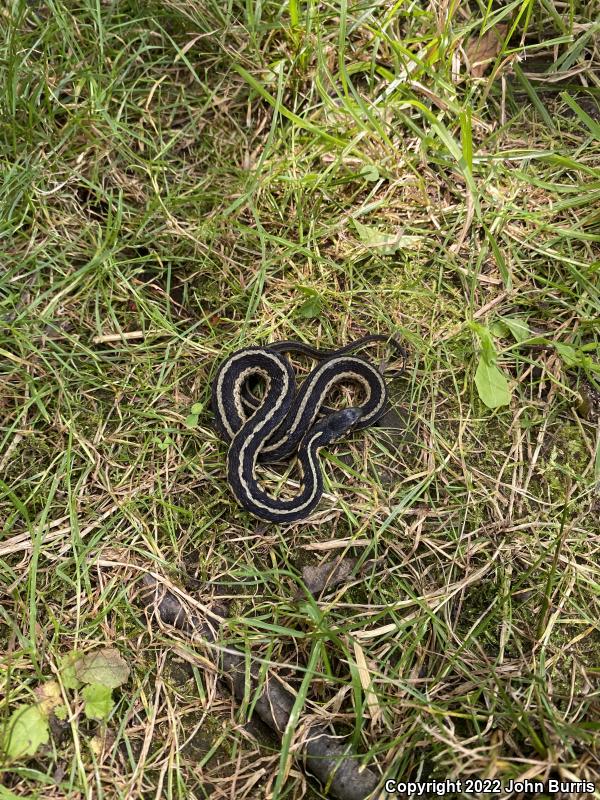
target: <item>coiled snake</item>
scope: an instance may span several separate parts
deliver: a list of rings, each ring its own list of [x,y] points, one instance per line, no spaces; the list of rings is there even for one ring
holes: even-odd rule
[[[319,449],[342,438],[351,431],[369,427],[383,414],[387,401],[386,385],[380,371],[368,361],[350,352],[374,341],[386,341],[404,356],[405,352],[398,341],[374,333],[337,350],[319,350],[299,342],[285,341],[263,346],[249,347],[236,351],[221,364],[212,385],[212,406],[219,434],[230,444],[227,456],[227,479],[234,496],[243,507],[258,518],[281,523],[291,523],[307,518],[318,504],[323,491],[323,479],[317,453]],[[269,494],[260,486],[256,476],[257,462],[272,463],[284,460],[296,451],[301,475],[300,490],[293,498],[280,499]],[[357,383],[364,389],[365,399],[360,405],[334,411],[324,406],[325,397],[335,385],[347,382]],[[297,389],[294,371],[288,359],[282,353],[297,352],[318,359],[319,363]],[[249,379],[256,376],[264,379],[265,387],[261,400],[249,390]]]

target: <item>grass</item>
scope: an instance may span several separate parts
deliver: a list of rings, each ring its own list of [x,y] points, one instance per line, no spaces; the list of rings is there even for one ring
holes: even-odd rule
[[[296,711],[333,721],[384,776],[400,779],[478,777],[600,780],[598,741],[600,474],[598,28],[595,2],[430,3],[317,2],[14,0],[0,8],[1,273],[0,278],[0,730],[18,705],[35,701],[41,685],[57,680],[70,713],[34,756],[2,761],[0,786],[20,797],[320,797],[320,791],[289,758],[304,730],[288,731],[282,747],[247,721],[248,706],[236,709],[213,675],[172,632],[149,628],[131,599],[133,582],[146,569],[164,576],[207,605],[216,593],[233,597],[226,640],[275,666],[298,693]],[[331,347],[373,331],[396,334],[411,350],[406,375],[392,384],[395,407],[406,424],[400,435],[372,430],[323,455],[329,489],[318,519],[286,530],[253,521],[234,504],[224,478],[224,449],[210,426],[209,383],[221,358],[242,345],[293,337]],[[59,667],[66,652],[116,647],[132,670],[106,723],[86,720],[79,695],[68,691]],[[497,364],[513,389],[510,405],[491,410],[480,401],[474,382],[482,342],[473,321],[491,333]],[[339,555],[358,558],[353,579],[313,600],[294,601],[304,567]],[[515,338],[505,320],[524,323],[525,335]]]

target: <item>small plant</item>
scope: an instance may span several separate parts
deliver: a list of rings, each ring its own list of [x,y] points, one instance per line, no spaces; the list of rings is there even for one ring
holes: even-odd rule
[[[83,654],[73,650],[62,659],[59,673],[60,681],[50,680],[44,682],[35,690],[36,700],[32,703],[20,705],[12,712],[0,743],[0,749],[11,760],[34,756],[40,746],[49,742],[49,719],[52,714],[59,719],[65,720],[69,712],[65,702],[68,698],[67,691],[78,691],[83,702],[83,711],[86,719],[104,721],[109,717],[114,705],[112,691],[128,680],[130,669],[116,649],[104,648]]]
[[[480,398],[487,407],[491,409],[509,405],[512,394],[506,375],[497,365],[497,355],[490,329],[477,323],[471,323],[471,327],[477,335],[481,344],[481,351],[474,381]]]

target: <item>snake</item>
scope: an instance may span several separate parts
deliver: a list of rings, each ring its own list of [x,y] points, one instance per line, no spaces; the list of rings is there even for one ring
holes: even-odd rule
[[[384,412],[387,404],[387,387],[382,373],[366,359],[351,353],[358,348],[376,341],[386,342],[405,357],[406,352],[399,342],[381,334],[371,334],[335,350],[319,349],[298,341],[287,340],[261,346],[249,346],[234,352],[221,363],[212,382],[211,403],[217,433],[229,445],[227,453],[227,481],[237,503],[260,520],[288,524],[307,519],[319,503],[323,492],[323,478],[318,457],[319,449],[342,439],[351,432],[371,426]],[[269,494],[259,483],[256,473],[258,463],[279,463],[294,454],[300,470],[300,490],[292,498],[280,498]],[[324,406],[324,400],[334,386],[348,382],[362,386],[365,398],[361,404],[338,410]],[[284,355],[294,352],[316,359],[317,363],[298,388],[292,363]],[[261,398],[251,388],[252,380],[262,379],[265,387]]]

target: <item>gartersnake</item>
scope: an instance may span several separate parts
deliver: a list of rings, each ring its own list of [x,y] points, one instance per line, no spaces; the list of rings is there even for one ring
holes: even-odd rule
[[[319,502],[323,491],[323,480],[317,454],[320,448],[341,438],[348,433],[372,425],[384,412],[387,400],[386,384],[380,371],[367,360],[350,354],[354,349],[375,341],[385,341],[405,355],[400,343],[375,333],[337,350],[319,350],[299,342],[287,341],[262,346],[253,346],[236,351],[221,364],[212,385],[212,406],[218,432],[230,444],[227,456],[227,479],[234,496],[244,508],[259,518],[280,523],[296,522],[309,516]],[[275,498],[260,487],[256,476],[257,462],[270,463],[282,461],[296,451],[301,474],[299,494],[290,499]],[[324,399],[334,386],[350,381],[362,386],[366,397],[360,405],[336,411],[324,406]],[[318,359],[319,363],[297,388],[292,364],[283,356],[287,352],[297,352]],[[262,398],[256,397],[249,389],[249,379],[256,376],[262,378],[265,384]]]

